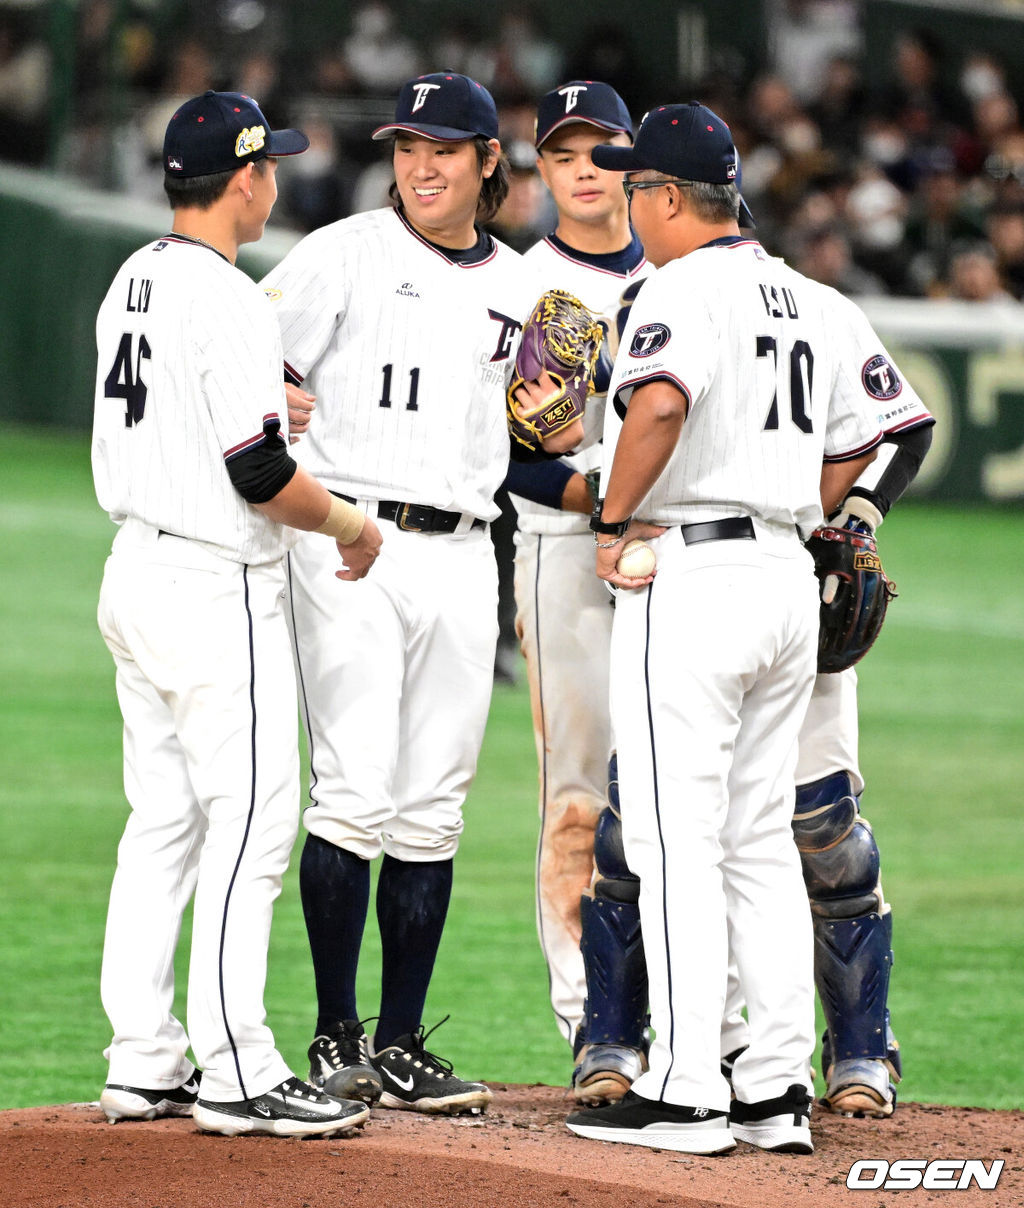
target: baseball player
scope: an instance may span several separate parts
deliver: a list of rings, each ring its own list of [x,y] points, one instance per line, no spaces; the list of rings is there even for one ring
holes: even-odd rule
[[[890,1025],[887,1001],[891,964],[891,909],[882,892],[879,852],[869,823],[859,813],[864,784],[858,760],[857,675],[852,668],[839,674],[818,674],[800,733],[794,830],[812,910],[815,939],[815,980],[827,1024],[821,1062],[827,1085],[823,1101],[832,1111],[849,1116],[883,1118],[892,1115],[902,1071],[900,1050]],[[583,955],[588,991],[583,1031],[588,1040],[573,1074],[577,1101],[591,1106],[614,1101],[625,1094],[643,1062],[648,983],[639,923],[633,919],[631,899],[639,890],[621,851],[617,776],[613,772],[609,784],[610,805],[598,823],[597,870],[593,891],[584,897]],[[873,332],[863,324],[845,355],[862,363],[861,384],[866,405],[877,408],[884,438],[876,460],[862,474],[830,523],[872,533],[915,477],[930,446],[934,420]],[[748,1038],[743,998],[732,967],[721,1036],[722,1063],[727,1076]]]
[[[307,236],[263,282],[278,311],[288,373],[317,407],[305,429],[304,463],[329,489],[385,523],[387,540],[373,577],[342,594],[317,542],[301,540],[290,556],[291,614],[310,747],[311,787],[300,879],[319,1002],[309,1076],[328,1091],[399,1109],[452,1113],[481,1111],[492,1097],[486,1085],[457,1077],[450,1064],[425,1049],[422,1012],[450,898],[453,860],[463,826],[462,805],[476,766],[490,700],[496,639],[496,567],[487,529],[510,456],[503,395],[523,320],[536,297],[518,256],[476,226],[494,214],[507,188],[494,101],[477,82],[451,71],[410,80],[400,91],[394,120],[373,133],[392,142],[395,207],[354,216]],[[356,1005],[355,978],[369,895],[370,862],[382,854],[376,905],[383,953],[379,1016],[373,1038],[365,1036]]]
[[[800,736],[794,830],[811,905],[815,942],[815,978],[826,1023],[822,1047],[822,1067],[827,1084],[823,1102],[839,1115],[885,1118],[893,1113],[902,1069],[899,1047],[891,1028],[888,1007],[889,977],[893,959],[891,909],[882,891],[879,853],[870,824],[860,815],[859,802],[865,786],[858,759],[857,675],[853,667],[844,672],[818,676]],[[876,339],[861,344],[863,388],[877,405],[885,439],[877,460],[857,482],[830,524],[873,533],[915,476],[931,444],[933,419]]]
[[[610,738],[607,710],[594,704],[607,700],[608,652],[612,619],[611,596],[593,574],[593,541],[587,523],[593,500],[585,476],[599,465],[600,445],[595,441],[580,452],[556,462],[511,465],[508,481],[519,518],[515,567],[516,623],[527,665],[540,777],[540,831],[537,860],[537,926],[548,969],[551,1000],[559,1030],[570,1045],[576,1041],[587,987],[581,953],[580,896],[591,880],[595,823],[604,806]],[[537,166],[558,210],[557,229],[525,254],[525,261],[542,281],[567,289],[601,318],[605,333],[595,390],[587,405],[587,426],[599,434],[620,319],[650,268],[630,224],[620,174],[597,169],[590,158],[591,148],[608,139],[627,147],[632,142],[632,122],[625,104],[612,87],[597,81],[572,81],[548,92],[539,102],[536,128]]]
[[[332,535],[347,565],[338,578],[360,580],[375,560],[381,537],[372,520],[333,497],[291,458],[281,434],[285,397],[280,374],[281,345],[272,310],[262,293],[234,264],[239,244],[259,240],[276,197],[276,157],[305,151],[309,141],[298,130],[273,131],[254,101],[240,94],[208,92],[181,105],[168,125],[164,146],[165,188],[175,214],[172,231],[131,255],[113,280],[96,319],[98,362],[92,456],[97,497],[119,527],[104,573],[98,623],[113,657],[124,726],[124,780],[131,811],[121,842],[110,898],[101,979],[102,1000],[113,1029],[108,1079],[99,1104],[110,1121],[192,1114],[201,1130],[219,1133],[332,1134],[352,1131],[367,1119],[365,1104],[334,1099],[292,1075],[266,1026],[263,996],[271,914],[297,829],[298,771],[295,682],[284,610],[284,555],[302,528]],[[194,897],[187,1032],[171,1012],[174,987],[173,957],[185,906]],[[333,565],[336,544],[315,536]],[[190,1043],[203,1077],[185,1055]]]
[[[695,102],[657,107],[645,117],[633,148],[601,146],[592,153],[599,166],[626,171],[632,222],[657,271],[632,307],[617,359],[605,419],[605,494],[593,519],[599,576],[621,588],[613,627],[610,684],[622,792],[624,854],[639,883],[654,1039],[645,1071],[619,1103],[573,1113],[567,1124],[581,1135],[700,1153],[722,1152],[741,1139],[767,1149],[811,1153],[809,1122],[814,987],[811,925],[791,826],[798,731],[812,689],[816,664],[818,591],[804,539],[845,497],[881,440],[876,410],[864,405],[857,366],[840,356],[837,334],[865,323],[852,304],[767,256],[756,241],[741,236],[736,152],[728,129],[713,112]],[[750,1043],[734,1062],[731,1086],[720,1070],[720,1039],[731,948],[749,1015]],[[658,574],[630,580],[615,569],[626,534],[652,537]]]
[[[847,1116],[885,1118],[892,1114],[902,1073],[901,1053],[889,1021],[888,996],[891,961],[891,909],[882,892],[879,852],[869,823],[858,811],[864,784],[858,760],[857,675],[853,668],[838,674],[818,674],[800,733],[794,830],[810,900],[815,941],[815,980],[826,1021],[821,1062],[827,1085],[823,1101],[833,1112]],[[623,902],[631,876],[621,851],[617,777],[609,784],[610,805],[599,821],[597,899],[610,898],[614,924],[601,929],[588,947],[585,926],[583,954],[589,988],[584,1030],[602,1039],[583,1051],[573,1084],[578,1102],[596,1105],[620,1099],[634,1079],[628,1073],[642,1061],[647,1005],[647,979],[640,928],[622,924],[631,915]],[[865,331],[849,355],[862,358],[864,394],[881,408],[884,439],[875,462],[859,478],[831,523],[873,532],[916,475],[931,442],[933,419],[875,336]],[[742,993],[732,966],[721,1038],[723,1072],[731,1079],[732,1066],[748,1040]]]

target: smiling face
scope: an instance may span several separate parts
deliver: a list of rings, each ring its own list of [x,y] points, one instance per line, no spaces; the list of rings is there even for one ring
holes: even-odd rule
[[[591,158],[591,150],[597,145],[610,143],[627,147],[632,143],[627,135],[621,133],[611,136],[606,132],[586,123],[574,123],[557,129],[544,143],[538,153],[538,169],[554,200],[560,215],[587,225],[603,225],[624,212],[625,200],[621,187],[622,173],[604,170],[595,166]]]
[[[420,136],[401,133],[395,139],[393,161],[396,183],[407,219],[418,232],[432,241],[448,247],[461,248],[472,246],[476,237],[474,226],[483,180],[493,174],[501,147],[496,140],[490,140],[492,155],[481,168],[474,141],[440,142]]]

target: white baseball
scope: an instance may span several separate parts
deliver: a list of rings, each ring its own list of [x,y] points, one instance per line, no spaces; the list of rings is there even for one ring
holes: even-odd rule
[[[656,565],[656,557],[652,548],[642,540],[634,539],[626,543],[616,563],[616,571],[625,578],[640,579],[648,577],[654,572]]]

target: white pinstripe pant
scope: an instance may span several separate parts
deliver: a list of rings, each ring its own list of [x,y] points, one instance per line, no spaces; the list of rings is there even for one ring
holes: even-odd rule
[[[649,1069],[633,1087],[644,1098],[728,1111],[731,1090],[719,1070],[720,1040],[730,947],[735,957],[750,1020],[750,1048],[736,1063],[732,1082],[739,1097],[748,1103],[780,1095],[794,1082],[810,1087],[809,1068],[814,1042],[812,937],[809,910],[791,829],[797,737],[814,678],[818,599],[809,557],[794,537],[773,547],[763,540],[717,541],[686,547],[677,527],[656,540],[659,573],[650,589],[619,593],[612,640],[611,706],[618,751],[626,857],[641,881],[641,916],[649,971],[652,1025],[656,1033]]]

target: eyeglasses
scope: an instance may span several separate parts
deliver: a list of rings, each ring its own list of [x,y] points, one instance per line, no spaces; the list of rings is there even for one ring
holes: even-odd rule
[[[681,187],[691,187],[694,182],[674,179],[651,181],[630,181],[623,179],[622,186],[627,199],[627,203],[631,202],[633,192],[637,190],[661,187],[670,184],[675,184]]]

